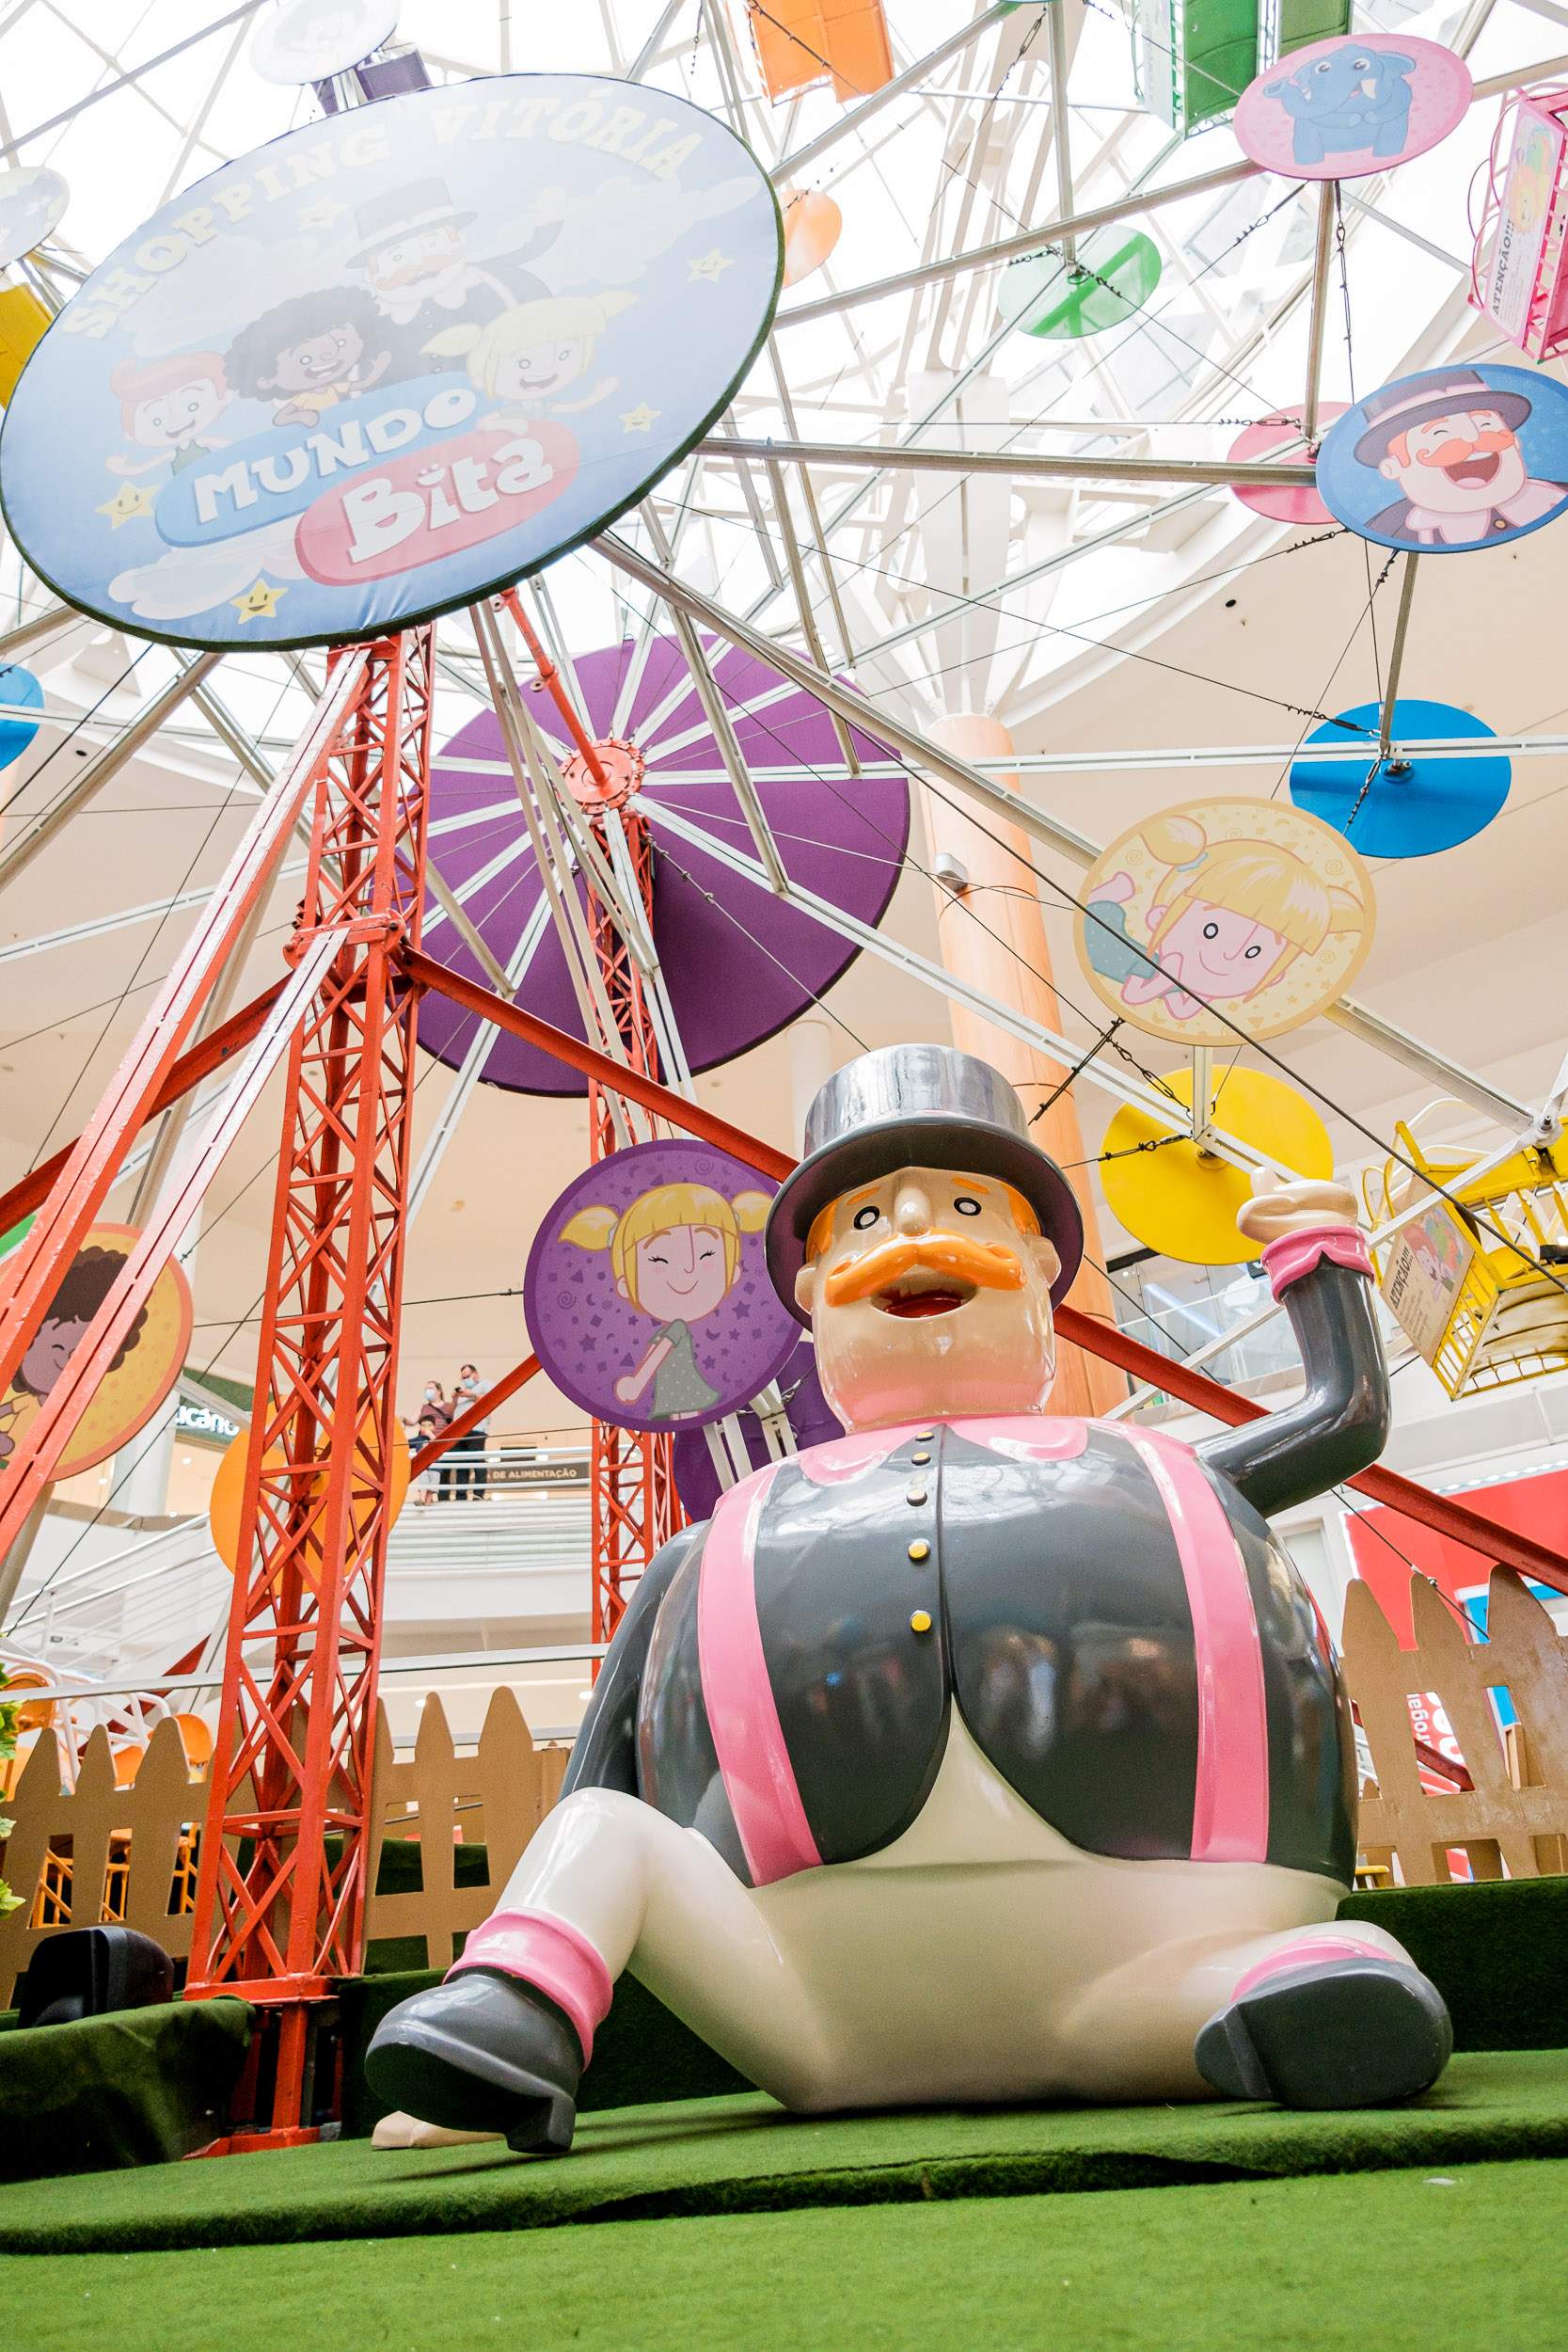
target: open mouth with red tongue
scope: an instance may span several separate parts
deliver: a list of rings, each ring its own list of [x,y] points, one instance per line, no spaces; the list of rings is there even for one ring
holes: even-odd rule
[[[955,1312],[975,1295],[975,1286],[927,1268],[913,1267],[897,1281],[874,1294],[874,1303],[880,1311],[901,1319],[923,1319]]]
[[[1481,486],[1490,482],[1498,471],[1499,458],[1497,452],[1478,452],[1442,468],[1449,479],[1457,485],[1467,486]]]

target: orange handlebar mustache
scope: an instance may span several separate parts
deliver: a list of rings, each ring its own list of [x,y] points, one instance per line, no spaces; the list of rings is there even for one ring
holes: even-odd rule
[[[933,1232],[886,1242],[859,1258],[841,1262],[828,1273],[823,1287],[824,1301],[831,1306],[853,1302],[887,1288],[916,1267],[954,1276],[978,1288],[1015,1290],[1024,1287],[1024,1268],[1019,1256],[1003,1243],[985,1243],[964,1234]]]

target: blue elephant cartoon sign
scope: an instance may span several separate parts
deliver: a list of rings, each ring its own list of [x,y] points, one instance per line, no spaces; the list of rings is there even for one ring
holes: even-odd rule
[[[1243,151],[1264,168],[1290,178],[1326,180],[1380,173],[1433,147],[1461,122],[1471,100],[1472,80],[1463,59],[1437,43],[1405,36],[1357,32],[1296,50],[1252,82],[1237,103],[1233,130]]]
[[[1333,516],[1361,535],[1393,549],[1453,553],[1519,538],[1551,521],[1568,510],[1568,390],[1555,379],[1519,367],[1453,365],[1398,379],[1346,411],[1324,438],[1317,465],[1318,490]]]
[[[542,74],[486,78],[412,93],[311,123],[224,167],[168,203],[91,274],[29,359],[0,436],[0,497],[11,532],[33,567],[71,604],[139,635],[217,648],[348,643],[464,605],[546,564],[638,501],[723,410],[768,328],[783,268],[782,225],[770,184],[749,151],[723,124],[677,97],[600,78]]]

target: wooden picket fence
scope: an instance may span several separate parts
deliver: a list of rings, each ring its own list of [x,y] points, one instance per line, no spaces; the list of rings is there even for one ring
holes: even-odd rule
[[[1568,1871],[1568,1640],[1513,1572],[1492,1575],[1487,1642],[1475,1642],[1425,1579],[1411,1580],[1416,1647],[1403,1650],[1366,1583],[1352,1584],[1345,1612],[1344,1667],[1376,1775],[1362,1791],[1360,1839],[1365,1861],[1406,1883],[1434,1883],[1449,1877],[1449,1854],[1463,1850],[1478,1880]],[[6,1807],[16,1825],[0,1865],[23,1904],[0,1922],[0,2006],[7,2006],[38,1942],[62,1927],[117,1919],[154,1936],[178,1961],[189,1957],[197,1841],[205,1809],[206,1772],[191,1769],[177,1723],[166,1720],[153,1732],[131,1786],[119,1788],[106,1732],[93,1732],[73,1788],[63,1791],[54,1740],[38,1742]],[[404,1963],[442,1969],[495,1905],[527,1841],[559,1794],[567,1749],[534,1744],[514,1693],[495,1691],[476,1750],[458,1751],[438,1696],[426,1699],[413,1754],[396,1757],[384,1707],[378,1712],[370,1880],[374,1887],[387,1839],[416,1845],[420,1883],[372,1895],[366,1922],[371,1944],[402,1939]],[[1418,1775],[1408,1699],[1435,1692],[1447,1711],[1473,1787],[1449,1794],[1430,1793]],[[487,1852],[484,1882],[458,1885],[457,1852],[480,1845]],[[1501,1733],[1490,1693],[1506,1690],[1519,1721]],[[405,1854],[391,1880],[415,1875]]]
[[[1410,1581],[1416,1647],[1403,1650],[1367,1583],[1352,1583],[1347,1598],[1343,1638],[1343,1669],[1371,1755],[1375,1781],[1363,1789],[1359,1833],[1362,1854],[1409,1885],[1447,1882],[1450,1851],[1464,1851],[1477,1880],[1568,1872],[1568,1641],[1514,1572],[1498,1568],[1491,1574],[1486,1642],[1473,1641],[1445,1597],[1423,1577]],[[1434,1794],[1423,1787],[1418,1769],[1408,1699],[1434,1692],[1446,1710],[1473,1787]],[[1506,1692],[1519,1719],[1502,1732],[1490,1693]]]
[[[119,1921],[154,1936],[178,1962],[189,1957],[198,1841],[206,1805],[207,1773],[190,1769],[178,1724],[170,1719],[155,1727],[131,1785],[118,1788],[109,1740],[101,1727],[88,1741],[73,1788],[63,1789],[55,1743],[47,1735],[37,1743],[4,1810],[16,1823],[0,1867],[22,1903],[0,1922],[0,2008],[8,2006],[40,1940],[66,1926]],[[448,1966],[463,1935],[489,1914],[530,1836],[558,1794],[567,1752],[563,1746],[535,1746],[512,1691],[494,1692],[476,1751],[458,1752],[437,1696],[427,1698],[413,1756],[397,1760],[384,1707],[378,1710],[370,1883],[374,1886],[385,1839],[418,1841],[420,1889],[371,1896],[367,1915],[367,1940],[423,1937],[427,1966]],[[487,1847],[487,1883],[460,1888],[454,1883],[457,1843]]]

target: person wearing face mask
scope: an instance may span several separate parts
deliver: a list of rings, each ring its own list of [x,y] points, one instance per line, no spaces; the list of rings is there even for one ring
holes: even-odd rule
[[[454,1441],[451,1451],[452,1456],[464,1455],[473,1457],[472,1462],[454,1463],[455,1500],[481,1502],[487,1500],[487,1468],[483,1457],[488,1429],[483,1422]],[[454,1389],[451,1415],[454,1419],[466,1412],[483,1391],[475,1367],[471,1362],[462,1365]]]
[[[447,1397],[442,1384],[433,1379],[425,1384],[419,1420],[422,1441],[428,1442],[430,1438],[441,1436],[453,1417],[455,1409]],[[429,1475],[435,1482],[435,1495],[443,1501],[451,1501],[453,1477],[450,1455],[446,1455]]]

